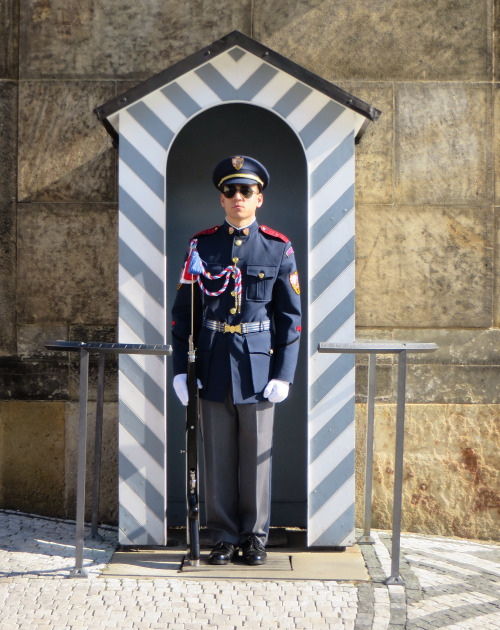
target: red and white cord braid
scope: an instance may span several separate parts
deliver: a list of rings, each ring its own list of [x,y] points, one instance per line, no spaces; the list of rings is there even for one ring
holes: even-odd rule
[[[224,284],[220,290],[216,292],[213,292],[206,289],[201,279],[201,274],[198,278],[198,282],[204,293],[210,296],[217,296],[222,294],[226,289],[228,285],[231,273],[235,273],[235,291],[237,295],[241,297],[242,287],[241,270],[235,265],[226,267],[220,274],[214,275],[207,271],[202,262],[202,269],[203,267],[202,275],[209,280],[216,280],[226,276]],[[191,250],[195,249],[197,244],[197,238],[192,240],[190,246]]]

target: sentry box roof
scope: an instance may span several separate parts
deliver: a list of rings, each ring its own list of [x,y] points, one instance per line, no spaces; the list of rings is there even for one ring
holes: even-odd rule
[[[129,107],[151,93],[164,87],[188,72],[199,69],[203,73],[202,68],[224,53],[229,52],[234,61],[238,61],[247,52],[255,56],[255,72],[237,89],[227,83],[226,88],[234,90],[234,100],[251,100],[251,92],[263,86],[280,71],[295,78],[304,85],[325,95],[338,103],[360,115],[360,121],[355,138],[357,144],[369,123],[377,120],[381,112],[372,106],[342,89],[238,31],[233,31],[226,36],[139,84],[95,109],[96,116],[103,124],[115,143],[118,141],[118,112]],[[256,62],[263,60],[265,64]]]

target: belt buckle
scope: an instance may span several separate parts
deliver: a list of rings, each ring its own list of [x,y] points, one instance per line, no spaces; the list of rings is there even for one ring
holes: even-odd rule
[[[230,325],[226,323],[224,323],[224,333],[229,333],[234,334],[235,332],[241,334],[242,330],[241,328],[241,324],[235,325]]]

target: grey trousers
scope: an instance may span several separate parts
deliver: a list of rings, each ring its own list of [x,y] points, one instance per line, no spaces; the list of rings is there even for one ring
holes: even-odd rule
[[[207,525],[212,537],[213,545],[223,541],[238,545],[254,533],[265,546],[268,538],[270,518],[271,470],[274,412],[274,404],[267,401],[254,404],[243,404],[235,405],[229,392],[224,403],[209,401],[201,399],[201,422],[204,454],[205,494]]]

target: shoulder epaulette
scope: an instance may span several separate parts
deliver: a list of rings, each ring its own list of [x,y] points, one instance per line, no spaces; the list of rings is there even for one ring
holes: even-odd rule
[[[274,230],[264,225],[261,225],[260,228],[261,231],[266,234],[279,239],[286,243],[290,242],[289,241],[288,237],[287,237],[281,233]]]
[[[221,226],[217,225],[215,226],[201,231],[196,234],[192,237],[192,239],[196,238],[201,235],[209,235],[214,233],[218,231],[220,227]]]

